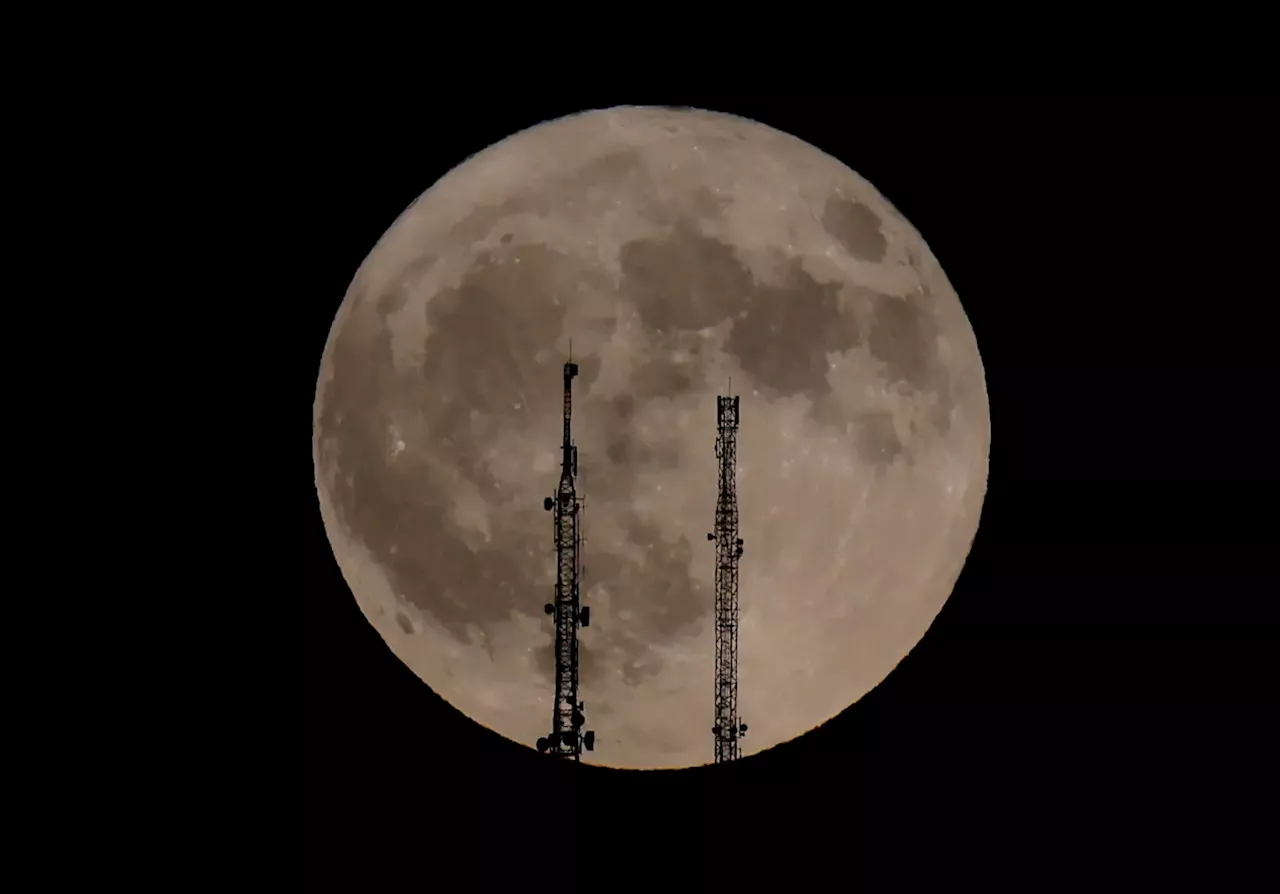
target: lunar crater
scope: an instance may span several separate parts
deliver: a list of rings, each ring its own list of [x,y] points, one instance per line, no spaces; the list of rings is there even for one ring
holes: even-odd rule
[[[865,262],[879,262],[884,258],[888,243],[881,229],[881,222],[878,216],[864,204],[833,194],[827,200],[823,208],[822,225],[831,235],[852,257]]]

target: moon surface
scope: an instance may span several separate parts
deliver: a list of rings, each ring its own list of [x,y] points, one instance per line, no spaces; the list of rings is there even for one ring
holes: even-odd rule
[[[740,566],[740,713],[748,726],[743,756],[792,739],[841,712],[883,680],[924,635],[954,586],[976,532],[987,479],[990,428],[984,375],[974,335],[953,287],[919,233],[865,180],[819,149],[760,123],[699,110],[625,107],[572,115],[525,130],[472,157],[443,177],[398,218],[361,265],[339,310],[322,357],[314,414],[314,458],[320,507],[334,554],[361,610],[397,656],[437,693],[474,720],[529,747],[551,729],[553,624],[541,609],[552,598],[555,570],[552,518],[541,506],[558,484],[563,364],[570,348],[582,371],[575,384],[573,422],[584,498],[584,603],[592,608],[591,626],[581,631],[580,693],[597,743],[586,762],[626,768],[679,768],[713,761],[714,544],[707,542],[716,504],[715,397],[729,386],[741,399],[737,481],[744,554]]]

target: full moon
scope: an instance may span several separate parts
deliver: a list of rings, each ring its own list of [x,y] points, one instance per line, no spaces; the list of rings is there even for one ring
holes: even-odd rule
[[[983,368],[971,326],[937,259],[911,224],[866,181],[825,152],[761,123],[707,111],[624,107],[573,115],[525,130],[475,155],[438,181],[396,220],[360,266],[338,311],[321,360],[314,412],[314,458],[319,504],[333,552],[361,610],[396,655],[439,695],[480,724],[529,747],[550,731],[554,667],[552,622],[543,612],[556,580],[552,519],[542,506],[559,481],[563,362],[578,362],[573,419],[584,501],[582,594],[592,622],[581,631],[580,694],[596,743],[583,761],[624,768],[673,768],[713,762],[714,543],[708,543],[717,499],[716,395],[741,395],[737,488],[744,553],[740,564],[739,709],[750,729],[740,745],[744,757],[797,737],[843,711],[883,680],[924,635],[953,589],[977,530],[987,479],[990,426]]]

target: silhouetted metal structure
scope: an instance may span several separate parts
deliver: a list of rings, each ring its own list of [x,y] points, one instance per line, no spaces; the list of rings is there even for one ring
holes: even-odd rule
[[[738,676],[738,564],[743,552],[743,541],[738,535],[738,510],[736,494],[736,439],[739,422],[739,397],[718,396],[716,454],[719,460],[719,486],[714,532],[707,535],[707,540],[716,542],[715,605],[715,724],[713,728],[716,764],[739,758],[739,740],[747,731],[747,725],[741,722],[737,712]]]
[[[571,437],[572,381],[578,373],[578,366],[570,360],[564,366],[562,468],[556,496],[545,498],[543,505],[545,510],[554,512],[555,545],[557,554],[557,576],[553,603],[546,603],[544,610],[555,621],[556,682],[550,735],[537,740],[538,751],[578,761],[584,747],[590,752],[594,747],[594,732],[582,730],[585,723],[584,704],[578,700],[578,625],[589,626],[589,608],[580,606],[582,500],[576,494],[575,483],[578,473],[578,454]]]

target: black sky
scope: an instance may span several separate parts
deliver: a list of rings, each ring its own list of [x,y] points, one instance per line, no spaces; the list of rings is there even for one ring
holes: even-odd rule
[[[691,883],[708,865],[718,799],[728,791],[744,886],[759,884],[754,861],[764,852],[853,879],[891,867],[901,885],[916,871],[978,868],[999,875],[1027,862],[1052,877],[1106,863],[1135,867],[1204,852],[1210,834],[1242,850],[1211,877],[1222,887],[1263,834],[1250,803],[1275,794],[1275,697],[1280,487],[1274,420],[1277,398],[1276,153],[1262,99],[849,97],[749,99],[707,95],[609,95],[486,108],[457,104],[401,131],[351,126],[363,113],[356,104],[296,114],[307,157],[278,175],[298,184],[307,270],[290,302],[296,312],[294,470],[304,603],[304,775],[309,863],[323,875],[391,859],[379,839],[409,835],[432,865],[453,855],[472,872],[542,873],[555,845],[554,786],[572,783],[583,868],[605,859],[632,866],[675,860]],[[992,418],[991,478],[977,539],[955,593],[922,643],[873,694],[819,731],[722,773],[703,770],[657,775],[587,769],[563,781],[534,753],[475,726],[444,704],[395,659],[359,612],[332,558],[315,504],[309,445],[314,375],[333,315],[356,268],[395,216],[447,169],[513,131],[584,107],[667,102],[741,114],[793,133],[838,157],[873,183],[924,235],[961,297],[984,356]],[[617,870],[591,884],[616,887]]]

